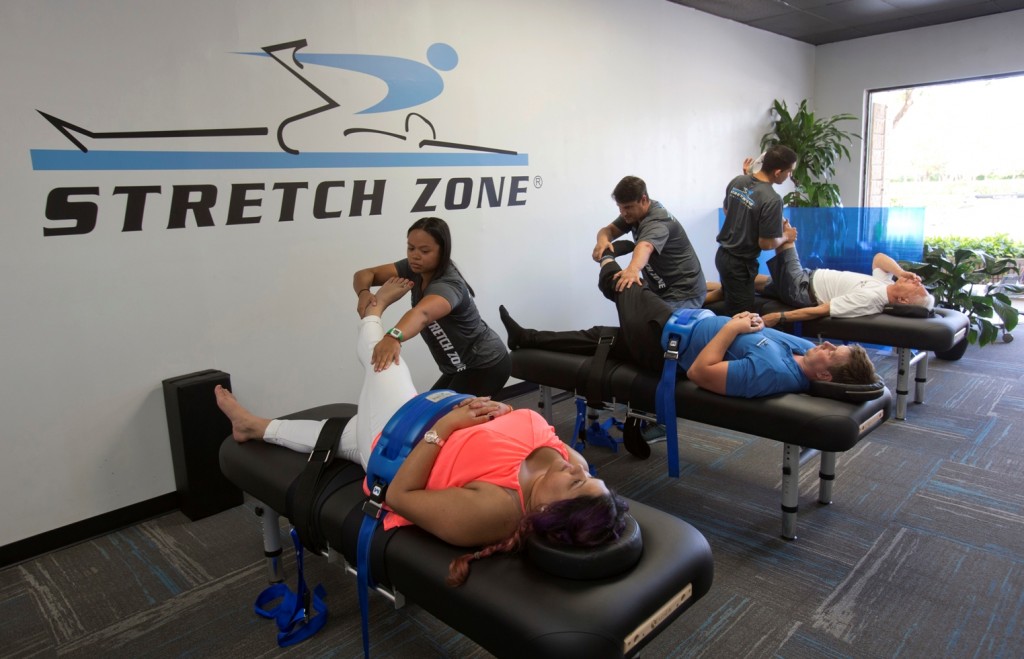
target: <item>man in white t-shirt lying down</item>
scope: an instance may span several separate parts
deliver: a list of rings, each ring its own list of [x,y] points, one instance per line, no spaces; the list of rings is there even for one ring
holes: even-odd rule
[[[923,285],[918,275],[903,270],[894,259],[883,253],[878,253],[873,257],[871,275],[847,271],[824,269],[813,270],[802,267],[795,245],[797,231],[783,219],[784,236],[791,238],[777,248],[775,256],[766,263],[771,276],[758,275],[755,281],[757,292],[766,297],[774,298],[797,309],[790,311],[764,314],[762,318],[766,327],[773,327],[782,322],[796,322],[824,317],[849,318],[881,313],[887,304],[920,305],[931,311],[934,305],[934,299]],[[708,303],[714,301],[720,292],[709,283]]]

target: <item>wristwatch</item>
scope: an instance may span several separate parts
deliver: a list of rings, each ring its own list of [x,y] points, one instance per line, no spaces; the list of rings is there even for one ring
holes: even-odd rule
[[[396,327],[394,327],[387,331],[387,335],[390,335],[401,343],[404,339],[402,331]]]
[[[438,446],[439,448],[443,446],[446,440],[440,437],[434,429],[429,429],[425,434],[422,441]]]

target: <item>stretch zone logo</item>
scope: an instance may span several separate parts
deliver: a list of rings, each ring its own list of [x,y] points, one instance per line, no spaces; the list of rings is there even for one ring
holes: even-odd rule
[[[528,154],[495,147],[441,140],[432,122],[422,113],[409,110],[437,98],[445,90],[441,73],[456,68],[459,54],[448,44],[436,43],[427,49],[427,63],[395,56],[300,52],[308,43],[302,39],[235,54],[269,59],[279,65],[319,99],[316,106],[277,123],[275,150],[254,150],[252,140],[269,145],[271,129],[265,126],[187,129],[94,131],[37,109],[38,113],[76,148],[70,149],[31,149],[31,162],[35,171],[136,171],[407,168],[456,167],[516,167],[528,165]],[[293,221],[299,195],[307,195],[314,219],[383,214],[387,179],[357,179],[353,180],[282,181],[267,183],[233,183],[227,196],[213,184],[171,185],[167,228],[185,228],[191,219],[196,226],[213,226],[218,199],[228,198],[225,225],[252,224],[275,215],[278,222]],[[396,112],[407,111],[397,124],[349,126],[340,131],[341,139],[365,150],[300,151],[289,139],[289,128],[341,107],[339,102],[311,80],[332,69],[370,76],[386,84],[386,95],[371,105],[354,113],[365,125],[376,115],[393,122]],[[525,205],[528,176],[424,177],[416,178],[416,198],[409,213],[433,212],[440,206],[449,211],[487,207]],[[44,227],[44,236],[86,234],[95,229],[104,193],[99,186],[54,187],[47,196],[45,217],[59,225]],[[124,199],[123,232],[142,230],[148,200],[167,193],[158,185],[113,185],[106,198]],[[235,140],[246,141],[251,150],[148,150],[143,147],[155,140],[162,144],[182,140],[215,140],[218,145]],[[276,204],[276,213],[264,213],[264,200]],[[348,192],[348,205],[337,201],[338,193]],[[127,145],[136,148],[100,148],[102,144]]]

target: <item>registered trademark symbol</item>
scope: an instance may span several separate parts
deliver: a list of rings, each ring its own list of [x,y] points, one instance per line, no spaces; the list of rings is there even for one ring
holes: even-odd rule
[[[543,185],[543,181],[542,177],[538,175],[534,177],[533,182],[535,188],[541,188]]]

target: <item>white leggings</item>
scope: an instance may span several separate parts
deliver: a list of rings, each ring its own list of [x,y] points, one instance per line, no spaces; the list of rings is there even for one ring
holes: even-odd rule
[[[353,462],[358,462],[365,468],[371,453],[373,440],[383,429],[387,422],[401,406],[417,394],[408,368],[404,361],[398,364],[393,364],[383,371],[375,372],[370,361],[373,349],[385,332],[379,316],[366,316],[360,321],[356,346],[357,356],[364,370],[364,379],[358,402],[358,414],[351,419],[343,431],[337,455]],[[280,445],[295,451],[306,453],[312,452],[325,421],[274,419],[268,426],[263,438],[267,442]]]

